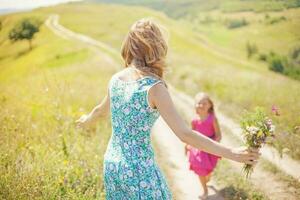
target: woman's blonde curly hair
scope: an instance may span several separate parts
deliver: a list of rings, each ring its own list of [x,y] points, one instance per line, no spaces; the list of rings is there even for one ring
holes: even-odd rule
[[[131,28],[124,40],[122,45],[121,54],[125,62],[126,67],[133,65],[141,72],[146,75],[151,75],[161,79],[163,78],[164,72],[166,66],[165,61],[166,56],[168,47],[167,48],[167,43],[158,24],[156,24],[153,20],[149,19],[142,19],[134,23]]]

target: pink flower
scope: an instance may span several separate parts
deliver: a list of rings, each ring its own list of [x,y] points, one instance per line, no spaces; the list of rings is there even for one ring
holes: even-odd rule
[[[275,105],[272,105],[272,112],[277,116],[279,116],[280,115],[279,110]]]

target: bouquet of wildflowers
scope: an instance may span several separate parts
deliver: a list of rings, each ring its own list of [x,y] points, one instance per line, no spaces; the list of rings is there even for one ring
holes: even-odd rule
[[[254,148],[258,149],[262,147],[266,142],[269,137],[274,137],[275,126],[274,126],[272,121],[265,113],[261,108],[256,108],[254,112],[248,112],[246,113],[241,121],[241,126],[243,131],[243,135],[245,140],[246,146],[249,148]],[[253,171],[253,166],[249,164],[245,164],[243,168],[247,178],[250,176]]]

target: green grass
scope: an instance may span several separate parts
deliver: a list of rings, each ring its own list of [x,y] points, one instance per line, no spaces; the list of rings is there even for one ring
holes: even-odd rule
[[[249,199],[254,200],[265,200],[270,199],[266,196],[265,196],[261,190],[250,183],[242,176],[241,177],[241,172],[239,173],[232,169],[231,165],[227,161],[223,160],[221,160],[218,164],[217,168],[215,169],[213,178],[222,189],[223,190],[219,191],[225,199],[232,200],[245,200]]]
[[[64,53],[65,54],[58,54],[54,56],[48,61],[47,60],[47,65],[44,66],[46,67],[53,67],[64,66],[77,63],[78,64],[79,64],[86,60],[90,55],[89,56],[90,52],[86,49],[84,49],[82,50],[76,51]]]
[[[257,45],[260,52],[265,53],[272,51],[282,54],[287,54],[289,50],[299,43],[299,32],[296,27],[299,23],[300,9],[292,9],[279,12],[271,12],[267,14],[265,13],[253,13],[249,12],[239,13],[224,13],[216,11],[212,12],[204,12],[198,15],[199,20],[203,19],[208,16],[215,20],[207,25],[195,20],[194,24],[195,28],[199,33],[204,35],[210,41],[218,46],[228,50],[235,56],[237,55],[242,58],[246,58],[246,53],[245,49],[247,41],[254,43]],[[249,25],[244,27],[238,28],[233,30],[225,27],[224,21],[231,19],[244,19],[249,21]],[[277,17],[286,17],[286,20],[273,24],[268,24],[269,20]],[[267,15],[271,19],[265,19]]]
[[[30,76],[35,72],[45,70],[42,68],[53,67],[62,67],[69,63],[70,64],[79,63],[91,57],[91,51],[79,46],[72,46],[72,42],[59,38],[51,32],[43,25],[40,32],[36,34],[35,38],[33,41],[33,49],[29,51],[27,41],[23,41],[12,43],[9,40],[7,36],[9,31],[13,26],[16,23],[23,18],[28,17],[29,14],[20,15],[20,14],[9,16],[2,16],[1,19],[4,23],[4,27],[1,31],[0,37],[1,43],[1,49],[6,49],[1,54],[0,65],[1,69],[0,80],[3,81],[15,80],[21,77]],[[41,21],[45,20],[47,16],[41,12],[33,12],[31,17],[40,19]]]
[[[0,199],[104,199],[104,191],[102,179],[102,164],[103,156],[111,131],[108,120],[100,122],[95,128],[93,132],[83,131],[75,128],[74,121],[82,114],[90,110],[105,94],[107,90],[106,86],[113,70],[107,62],[99,56],[95,57],[91,50],[70,41],[61,39],[55,35],[43,25],[33,42],[34,46],[33,51],[28,51],[27,42],[10,43],[5,36],[12,25],[25,16],[35,16],[42,20],[46,18],[44,13],[36,11],[31,13],[21,14],[16,14],[0,17],[6,23],[0,34],[1,42],[0,103],[0,172]]]
[[[130,5],[140,5],[159,10],[165,12],[169,16],[176,19],[187,16],[191,15],[192,16],[196,13],[214,10],[220,10],[223,12],[239,12],[248,11],[257,12],[276,11],[280,11],[291,8],[295,8],[300,6],[300,2],[297,0],[280,0],[276,1],[270,0],[253,0],[249,1],[237,0],[225,0],[227,1],[219,0],[212,0],[208,1],[204,0],[170,0],[166,1],[156,0],[120,0],[89,0],[89,2],[95,2],[119,4]]]

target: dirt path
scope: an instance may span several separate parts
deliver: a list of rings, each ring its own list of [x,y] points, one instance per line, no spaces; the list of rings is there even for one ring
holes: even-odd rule
[[[184,154],[184,144],[179,140],[161,117],[160,117],[154,126],[152,131],[152,135],[154,140],[158,145],[158,150],[163,160],[163,164],[167,165],[168,173],[171,175],[167,178],[172,178],[172,184],[174,188],[172,189],[175,193],[176,199],[188,200],[192,200],[197,199],[201,191],[200,184],[197,176],[188,169],[188,162],[186,157]],[[209,200],[220,200],[224,199],[218,192],[219,188],[217,184],[212,180],[209,183],[209,185],[214,187],[209,187]]]
[[[154,139],[158,144],[161,155],[169,167],[170,172],[173,176],[172,183],[176,189],[176,199],[196,199],[200,192],[200,188],[197,178],[192,173],[187,170],[187,162],[185,157],[183,154],[183,145],[176,137],[162,119],[160,118],[155,125],[153,129],[153,135]],[[109,60],[111,64],[117,68],[120,64],[115,61],[107,52],[118,55],[120,53],[103,43],[86,36],[70,31],[58,23],[59,17],[58,15],[52,15],[47,19],[46,24],[55,34],[66,39],[75,40],[96,47],[105,51],[100,53],[104,58]],[[253,177],[252,182],[264,190],[271,199],[289,199],[293,200],[295,198],[292,194],[288,195],[285,194],[278,189],[285,191],[286,186],[278,180],[274,185],[274,177],[269,173],[257,169],[256,175]],[[275,164],[280,169],[284,172],[298,179],[300,178],[300,165],[298,161],[293,160],[286,156],[284,156],[281,160],[277,152],[270,148],[264,148],[262,152],[263,153],[263,157]],[[193,110],[192,106],[193,102],[192,98],[185,94],[176,90],[171,85],[170,88],[172,98],[179,110],[184,110],[186,115],[185,118],[190,119],[192,116]],[[221,122],[221,126],[228,128],[236,135],[240,138],[240,130],[237,124],[232,120],[218,111],[219,121]],[[218,194],[217,190],[210,190],[211,198],[214,199],[224,199]],[[270,183],[272,183],[272,188],[277,188],[277,193],[275,194],[270,192]],[[237,163],[231,165],[239,170],[240,170],[241,165]],[[224,140],[227,144],[232,145],[229,138],[228,140],[225,135]],[[213,186],[218,189],[218,186],[212,182]],[[285,198],[278,198],[275,196],[283,197]]]

